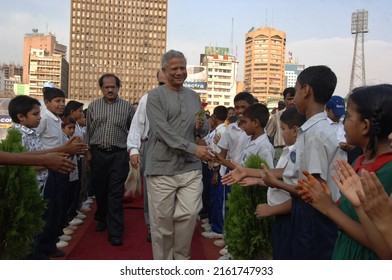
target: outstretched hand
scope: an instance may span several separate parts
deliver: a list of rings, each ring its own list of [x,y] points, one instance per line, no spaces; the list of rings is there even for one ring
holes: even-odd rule
[[[222,175],[221,181],[223,184],[230,185],[240,182],[242,179],[246,177],[245,171],[244,173],[245,168],[238,164],[234,163],[236,167],[228,173],[223,176]]]
[[[331,175],[334,181],[344,196],[352,203],[354,207],[359,207],[361,204],[357,194],[358,192],[363,194],[362,184],[361,183],[361,179],[358,174],[356,174],[353,168],[343,159],[338,159],[334,164],[335,169],[338,177]]]
[[[64,174],[68,174],[72,171],[75,170],[76,166],[72,161],[68,159],[69,154],[63,153],[56,152],[52,153],[48,153],[43,155],[43,165],[48,168]]]
[[[88,145],[82,143],[82,139],[78,136],[74,136],[72,137],[64,143],[62,150],[62,151],[71,155],[84,155],[87,153],[88,149]]]
[[[261,175],[264,182],[266,186],[274,187],[278,184],[280,180],[268,169],[266,165],[262,163],[261,166]]]
[[[250,177],[246,177],[237,183],[240,183],[238,184],[245,187],[248,186],[252,186],[256,185],[265,186],[267,187],[263,179],[262,178]]]

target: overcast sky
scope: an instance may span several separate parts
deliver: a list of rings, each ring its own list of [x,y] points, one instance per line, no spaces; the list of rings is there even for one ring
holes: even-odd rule
[[[344,96],[348,92],[354,48],[354,38],[351,32],[351,16],[354,11],[365,8],[369,13],[369,33],[365,35],[365,55],[367,84],[392,83],[392,74],[390,70],[392,63],[392,6],[388,0],[285,0],[274,1],[254,0],[169,0],[168,11],[168,35],[167,48],[181,50],[186,56],[189,64],[197,64],[205,46],[229,47],[239,60],[239,80],[243,79],[244,36],[251,28],[270,26],[285,32],[287,37],[287,52],[291,51],[300,64],[307,66],[322,64],[330,66],[338,76],[338,85],[335,93]],[[49,31],[55,34],[59,43],[69,46],[70,0],[0,0],[0,33],[3,39],[0,45],[0,63],[23,63],[23,39],[25,33],[29,33],[36,28],[45,33]]]

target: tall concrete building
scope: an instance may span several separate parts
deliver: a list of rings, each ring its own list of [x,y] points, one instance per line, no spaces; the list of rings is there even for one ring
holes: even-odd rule
[[[122,87],[120,93],[124,99],[134,102],[138,101],[147,91],[157,85],[156,73],[160,65],[161,58],[166,49],[167,25],[167,0],[130,1],[126,0],[99,0],[95,1],[71,0],[70,59],[70,89],[69,94],[70,98],[89,101],[102,96],[97,81],[103,73],[114,73],[122,80]]]
[[[244,74],[244,80],[245,90],[250,91],[259,102],[267,103],[269,98],[276,98],[283,92],[285,79],[284,78],[286,43],[286,36],[285,32],[269,27],[255,29],[253,28],[246,33],[245,38],[245,51]]]
[[[305,65],[294,63],[289,63],[289,62],[285,64],[285,88],[290,87],[295,87],[296,82],[299,74],[305,69]]]
[[[184,83],[184,86],[192,89],[197,92],[202,100],[207,100],[207,70],[205,66],[195,65],[187,65],[187,78]]]
[[[29,84],[30,59],[31,51],[32,49],[36,49],[44,51],[46,56],[47,55],[59,54],[65,57],[67,50],[66,46],[58,43],[54,34],[50,33],[49,34],[39,33],[37,29],[34,29],[32,33],[25,34],[24,39],[24,49],[23,72],[23,84]]]
[[[220,47],[205,47],[205,53],[201,57],[201,64],[207,68],[207,95],[205,99],[208,103],[207,107],[211,112],[217,105],[222,105],[228,107],[233,105],[233,100],[237,89],[238,67],[238,61],[235,56],[229,54],[229,49]]]
[[[23,67],[19,65],[9,64],[2,64],[0,67],[0,97],[13,97],[16,93],[14,90],[14,84],[19,83],[21,83],[22,78],[23,74]]]
[[[29,95],[37,98],[42,97],[42,87],[45,82],[50,81],[55,84],[55,86],[61,89],[68,96],[68,80],[69,64],[66,60],[64,55],[54,53],[50,55],[46,52],[42,50],[36,49],[31,49],[29,65]]]
[[[42,87],[45,82],[50,81],[54,83],[59,88],[63,90],[66,95],[68,92],[68,63],[66,60],[67,47],[57,42],[55,35],[51,33],[47,34],[39,33],[37,29],[34,29],[32,33],[25,34],[24,41],[24,51],[23,74],[23,84],[30,85],[29,94],[38,98],[42,97]]]

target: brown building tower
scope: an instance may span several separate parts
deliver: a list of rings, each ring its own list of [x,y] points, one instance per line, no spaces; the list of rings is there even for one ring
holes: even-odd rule
[[[44,83],[50,81],[54,83],[57,87],[62,89],[67,95],[68,89],[68,63],[65,58],[67,50],[66,46],[58,43],[55,35],[49,32],[48,34],[38,33],[38,29],[34,29],[32,33],[27,33],[24,37],[24,50],[23,73],[23,84],[29,84],[29,94],[34,97],[38,98],[42,96],[42,87]]]
[[[286,34],[282,32],[269,27],[255,29],[253,28],[245,35],[245,53],[244,76],[244,85],[246,91],[250,91],[259,102],[267,103],[268,98],[276,98],[283,92],[285,79],[284,78],[286,43]]]
[[[160,65],[161,57],[166,50],[167,26],[167,0],[132,0],[99,0],[95,1],[77,0],[71,0],[70,59],[69,98],[90,101],[102,96],[98,84],[99,77],[105,73],[114,73],[122,80],[121,94],[123,98],[132,102],[138,101],[147,91],[157,85],[156,73]]]

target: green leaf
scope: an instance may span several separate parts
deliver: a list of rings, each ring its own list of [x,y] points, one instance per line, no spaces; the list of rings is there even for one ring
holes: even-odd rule
[[[42,218],[46,204],[39,193],[36,178],[36,173],[33,167],[23,166],[14,166],[6,165],[0,167],[0,255],[0,259],[25,259],[30,252],[34,236],[41,232],[44,225]],[[20,132],[14,129],[10,129],[6,139],[0,142],[0,151],[20,153],[26,151],[21,142],[21,136]]]

